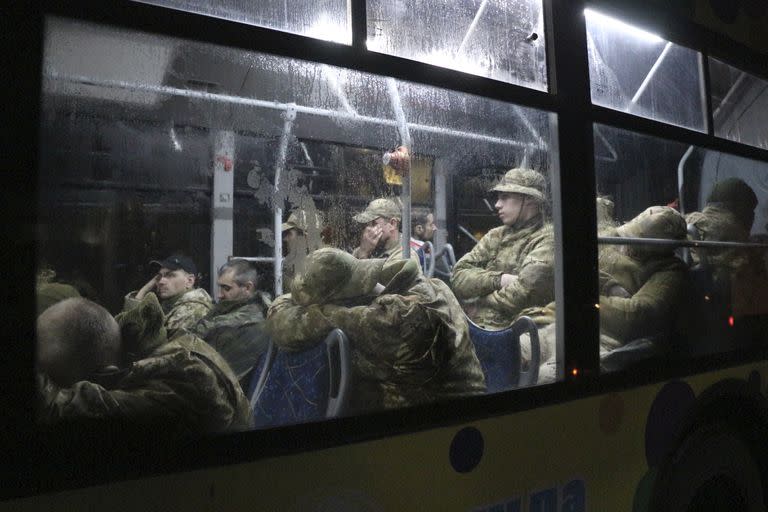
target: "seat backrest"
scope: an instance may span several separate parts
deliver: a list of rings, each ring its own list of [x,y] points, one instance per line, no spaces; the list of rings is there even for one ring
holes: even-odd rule
[[[322,342],[305,351],[295,352],[283,350],[276,350],[272,363],[266,371],[261,388],[255,385],[252,403],[255,428],[265,428],[273,426],[300,423],[339,416],[344,413],[347,401],[350,376],[350,349],[347,337],[340,329],[334,329]]]
[[[488,394],[524,386],[535,384],[538,379],[538,374],[540,363],[540,351],[538,331],[534,322],[528,317],[521,317],[513,324],[504,330],[496,331],[485,330],[468,319],[470,336],[485,376]],[[528,371],[523,371],[523,363],[521,354],[520,337],[525,332],[529,332],[531,348],[531,358]]]

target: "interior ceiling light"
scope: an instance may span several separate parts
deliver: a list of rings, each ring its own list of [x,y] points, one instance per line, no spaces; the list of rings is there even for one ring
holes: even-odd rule
[[[598,24],[608,28],[620,31],[625,34],[638,38],[650,43],[659,43],[665,41],[660,36],[625,23],[615,18],[610,17],[591,9],[585,9],[584,14],[588,22]]]

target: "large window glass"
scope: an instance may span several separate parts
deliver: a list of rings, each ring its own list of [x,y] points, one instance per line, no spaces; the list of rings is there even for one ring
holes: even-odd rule
[[[537,383],[542,363],[557,378],[554,330],[538,331],[554,322],[553,242],[551,224],[552,114],[492,100],[330,66],[51,18],[46,25],[39,206],[38,340],[43,420],[113,415],[130,422],[173,420],[174,428],[190,432],[273,426],[500,391]],[[531,258],[522,258],[500,235],[519,231]],[[412,235],[405,257],[401,246],[407,221]]]
[[[348,0],[261,0],[254,2],[243,0],[219,0],[212,2],[197,0],[136,0],[142,2],[253,25],[266,27],[344,44],[351,44],[351,34],[350,9]]]
[[[541,90],[547,90],[546,51],[541,0],[464,0],[452,2],[421,0],[411,2],[371,0],[367,3],[368,35],[367,46],[369,50],[390,54]]]
[[[604,370],[624,369],[652,357],[663,358],[687,357],[734,349],[758,343],[768,324],[768,268],[766,264],[768,229],[768,164],[605,126],[595,126],[595,161],[598,189],[597,198],[600,282],[601,364]]]
[[[710,58],[709,62],[714,128],[715,135],[739,142],[763,148],[768,148],[768,81],[760,79],[750,74],[728,65],[716,59]]]
[[[590,9],[585,10],[592,100],[595,104],[660,121],[701,131],[706,131],[703,99],[700,55],[694,51],[667,41],[656,35]]]

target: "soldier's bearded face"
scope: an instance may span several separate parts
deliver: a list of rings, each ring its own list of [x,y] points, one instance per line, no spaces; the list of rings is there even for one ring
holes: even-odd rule
[[[194,284],[194,276],[181,269],[172,270],[162,267],[158,274],[158,280],[156,289],[159,299],[166,299],[175,296],[192,288]]]
[[[219,276],[217,283],[219,287],[219,300],[241,300],[250,298],[252,294],[251,290],[246,286],[242,286],[237,283],[235,279],[234,272],[230,270]]]

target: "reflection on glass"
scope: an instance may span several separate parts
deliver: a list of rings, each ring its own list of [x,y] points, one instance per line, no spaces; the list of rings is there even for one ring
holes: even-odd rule
[[[367,7],[368,25],[367,48],[373,51],[390,54],[541,90],[547,90],[545,42],[541,0],[505,0],[491,2],[487,0],[464,0],[456,2],[441,2],[433,0],[419,0],[414,2],[370,0]]]
[[[603,126],[595,126],[595,154],[598,189],[597,200],[600,280],[601,364],[605,371],[624,369],[649,358],[688,357],[758,344],[768,323],[768,269],[765,258],[767,254],[768,164]]]
[[[715,59],[709,58],[712,101],[715,135],[739,142],[768,149],[768,82],[735,68]]]
[[[700,131],[705,131],[704,112],[698,53],[664,40],[658,36],[592,10],[585,10],[592,99],[593,103],[610,108]]]
[[[191,389],[172,377],[179,368],[167,368],[159,389],[146,389],[149,398],[138,400],[131,419],[169,419],[162,415],[177,410],[176,426],[187,433],[236,429],[251,421],[262,427],[485,393],[486,377],[459,302],[449,286],[453,263],[471,249],[459,233],[498,225],[494,216],[472,217],[472,209],[485,209],[487,189],[511,167],[532,167],[542,172],[542,194],[549,189],[551,114],[500,102],[336,67],[49,18],[43,75],[38,242],[41,297],[64,298],[50,292],[63,286],[116,314],[126,337],[111,359],[98,359],[87,370],[72,364],[69,372],[59,372],[66,359],[42,356],[39,369],[48,376],[40,390],[52,404],[44,418],[116,415],[114,390],[125,390],[127,377],[143,383],[150,373],[135,374],[157,350],[189,351],[200,337],[218,352],[202,354],[215,365],[227,361],[225,373],[238,394],[198,392],[219,387],[195,358],[184,358],[203,379]],[[95,412],[76,408],[61,392],[79,379],[100,400],[86,404],[106,407]],[[329,397],[329,378],[343,374],[322,365],[329,355],[336,366],[352,361],[353,386],[334,382],[330,389],[347,389],[346,395]],[[402,257],[403,218],[411,205],[412,252]],[[511,340],[531,360],[529,334]],[[38,343],[52,347],[60,332],[52,326]],[[279,349],[274,368],[265,367],[270,343]],[[537,382],[518,377],[493,391]],[[44,311],[44,324],[55,326],[54,318],[73,318]],[[511,359],[495,359],[502,371],[510,369]],[[200,417],[200,410],[215,410],[222,416]],[[297,391],[288,398],[276,391],[289,388]],[[464,206],[457,217],[451,206],[460,201]],[[442,279],[421,280],[426,271]],[[518,372],[525,362],[518,357],[513,366]],[[538,202],[548,214],[548,197]],[[437,345],[441,357],[429,357]]]
[[[255,2],[240,0],[218,0],[214,2],[206,2],[199,0],[136,0],[142,2],[180,10],[284,31],[349,45],[352,41],[348,0],[320,0],[316,1],[298,0],[262,0]]]

